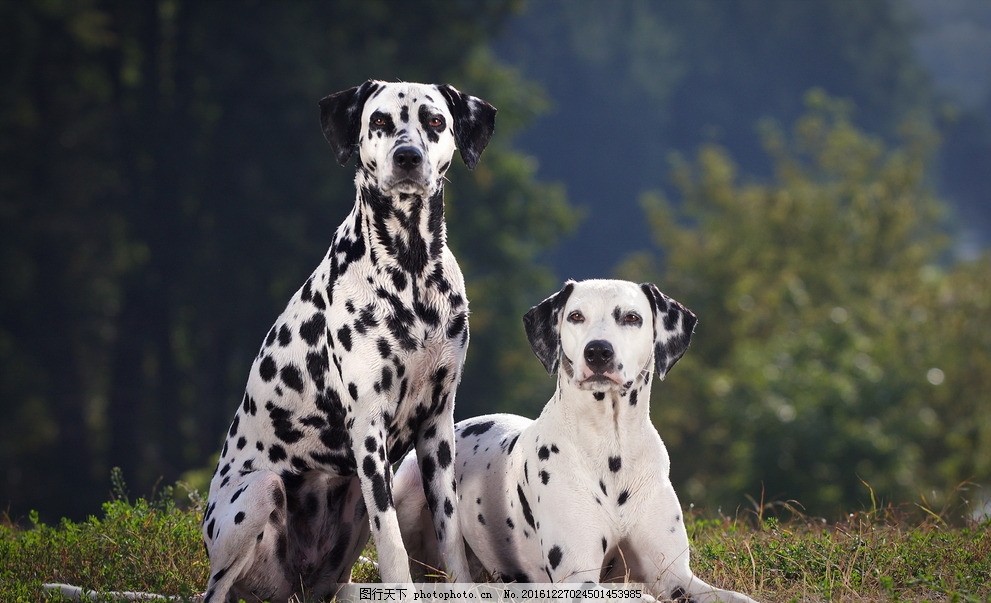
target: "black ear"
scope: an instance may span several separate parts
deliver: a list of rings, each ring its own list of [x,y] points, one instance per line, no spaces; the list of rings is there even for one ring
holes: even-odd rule
[[[560,338],[559,334],[560,316],[562,310],[573,290],[575,282],[569,279],[560,291],[549,297],[530,309],[523,318],[526,333],[532,349],[550,375],[556,372],[559,364]]]
[[[347,163],[358,143],[358,138],[361,127],[361,116],[364,105],[369,96],[379,89],[382,85],[372,80],[368,80],[359,86],[329,95],[319,101],[321,113],[321,123],[324,135],[335,153],[337,160],[342,166]]]
[[[479,98],[460,92],[451,85],[446,84],[437,86],[439,90],[446,100],[454,120],[453,131],[457,146],[466,165],[470,169],[474,169],[482,152],[488,144],[494,130],[497,109],[487,102]]]
[[[653,283],[644,283],[640,285],[649,300],[654,317],[655,367],[661,380],[688,349],[697,320],[696,315],[680,303],[664,294]]]

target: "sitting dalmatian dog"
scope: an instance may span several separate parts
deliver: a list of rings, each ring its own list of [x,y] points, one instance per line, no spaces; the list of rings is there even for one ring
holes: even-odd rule
[[[442,183],[456,147],[471,170],[493,134],[496,109],[450,86],[370,81],[320,100],[322,130],[343,166],[357,150],[356,202],[336,233],[327,255],[292,298],[267,335],[250,371],[245,395],[231,423],[211,485],[202,528],[211,568],[205,601],[252,600],[285,601],[293,596],[320,599],[350,580],[350,572],[371,531],[376,542],[382,579],[388,582],[412,581],[394,506],[391,466],[414,446],[422,465],[423,484],[443,567],[455,578],[469,576],[456,510],[453,460],[455,395],[468,343],[468,309],[462,273],[447,244]]]
[[[561,290],[527,312],[523,320],[533,351],[551,374],[558,372],[557,390],[536,420],[505,414],[482,416],[458,423],[456,452],[461,530],[472,555],[476,580],[484,572],[508,582],[605,582],[621,580],[643,583],[652,597],[682,601],[753,601],[742,594],[718,589],[695,577],[689,566],[689,544],[679,501],[669,479],[669,454],[650,420],[649,403],[653,369],[661,380],[687,350],[696,320],[695,314],[651,285],[611,280],[568,281]],[[440,559],[420,484],[423,479],[411,453],[397,471],[395,492],[401,527],[410,555],[423,566],[435,568]]]

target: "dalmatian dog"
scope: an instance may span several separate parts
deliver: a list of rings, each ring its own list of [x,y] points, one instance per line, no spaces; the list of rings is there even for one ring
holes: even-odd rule
[[[467,542],[476,578],[485,573],[507,582],[597,582],[626,581],[643,583],[651,596],[663,600],[752,602],[744,595],[714,588],[694,575],[689,566],[689,543],[678,498],[669,479],[669,455],[650,419],[649,406],[652,372],[662,379],[687,350],[697,316],[653,285],[611,280],[568,281],[561,290],[531,309],[524,317],[525,330],[535,354],[551,374],[557,372],[557,389],[536,420],[505,414],[482,416],[457,423],[456,468],[462,534]],[[395,492],[401,527],[410,555],[428,568],[441,561],[420,485],[423,478],[411,453],[397,471]]]
[[[202,529],[211,567],[205,601],[320,599],[350,580],[350,571],[371,532],[377,546],[381,576],[387,582],[411,582],[411,574],[394,507],[392,466],[414,446],[443,566],[452,578],[467,578],[468,572],[457,516],[453,461],[455,388],[459,382],[468,343],[468,309],[462,273],[447,244],[442,183],[456,147],[471,170],[493,134],[496,108],[451,86],[369,81],[320,100],[322,129],[341,166],[357,151],[356,202],[336,232],[328,253],[290,301],[268,333],[251,368],[244,396],[230,425],[210,488]]]

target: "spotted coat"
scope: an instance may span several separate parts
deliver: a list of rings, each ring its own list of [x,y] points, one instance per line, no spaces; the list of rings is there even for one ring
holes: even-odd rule
[[[456,469],[462,530],[472,557],[477,558],[476,579],[485,573],[507,582],[591,582],[629,580],[644,583],[655,598],[685,601],[752,601],[744,595],[711,587],[692,573],[689,567],[689,546],[681,508],[669,478],[669,456],[650,418],[649,405],[653,373],[661,380],[686,351],[697,320],[694,314],[650,284],[638,285],[623,281],[592,280],[566,283],[563,289],[532,309],[523,320],[535,353],[550,373],[557,373],[557,389],[536,420],[505,414],[481,416],[457,423]],[[424,529],[416,465],[410,456],[397,471],[396,498],[402,531],[415,558],[437,563],[435,542]]]
[[[343,166],[357,150],[356,204],[336,232],[329,251],[269,330],[250,370],[246,391],[229,428],[212,482],[202,528],[212,570],[205,600],[224,601],[232,597],[284,600],[300,594],[319,599],[349,580],[351,568],[371,532],[377,544],[382,578],[395,583],[412,579],[393,504],[392,465],[414,447],[422,460],[426,498],[446,569],[454,578],[468,573],[456,516],[453,471],[453,406],[468,342],[468,306],[462,273],[447,245],[442,184],[456,146],[469,168],[473,168],[493,131],[495,111],[488,103],[445,86],[370,81],[321,100],[321,120],[325,135]]]

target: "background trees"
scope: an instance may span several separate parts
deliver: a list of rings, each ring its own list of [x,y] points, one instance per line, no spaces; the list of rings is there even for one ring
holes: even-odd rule
[[[693,460],[672,468],[691,496],[733,507],[743,492],[777,501],[795,497],[810,512],[835,517],[855,501],[869,506],[872,493],[887,502],[926,499],[939,506],[964,477],[988,474],[984,459],[991,442],[986,404],[985,390],[991,340],[978,325],[988,318],[991,289],[983,280],[967,278],[991,267],[987,259],[948,264],[941,210],[923,176],[932,145],[927,131],[912,131],[894,148],[852,126],[848,106],[812,92],[809,111],[787,131],[765,123],[764,143],[775,172],[770,182],[745,181],[724,149],[707,146],[692,160],[676,160],[672,175],[678,190],[676,201],[652,194],[643,200],[660,252],[630,259],[621,272],[633,278],[653,278],[676,293],[701,316],[693,347],[677,380],[664,384],[652,409],[667,444]],[[960,358],[961,346],[975,352]]]
[[[932,489],[943,492],[964,480],[991,482],[988,368],[988,259],[979,252],[987,225],[988,98],[972,76],[966,104],[930,82],[927,69],[948,64],[949,51],[919,61],[918,40],[946,49],[945,36],[917,37],[952,25],[954,16],[917,0],[818,3],[515,1],[271,3],[0,1],[0,44],[5,56],[0,112],[0,503],[16,519],[35,507],[46,517],[91,513],[106,496],[110,466],[120,465],[131,488],[143,492],[211,462],[262,336],[287,299],[325,251],[332,232],[354,200],[350,169],[336,166],[318,130],[316,100],[369,78],[446,81],[491,100],[500,110],[495,139],[474,173],[455,166],[447,196],[451,242],[466,274],[472,310],[472,344],[458,400],[458,417],[503,410],[535,415],[553,386],[527,347],[519,316],[567,278],[619,274],[659,284],[700,312],[702,320],[695,347],[657,393],[654,417],[673,454],[676,484],[696,503],[734,508],[746,494],[796,499],[815,512],[832,513],[862,504],[866,481],[888,500],[911,500]],[[983,16],[980,3],[955,0],[972,15]]]

